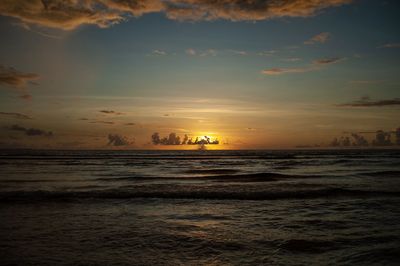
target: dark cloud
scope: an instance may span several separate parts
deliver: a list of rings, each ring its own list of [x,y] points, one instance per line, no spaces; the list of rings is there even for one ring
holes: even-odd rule
[[[13,1],[0,1],[0,15],[14,17],[22,23],[66,30],[71,30],[86,24],[96,25],[102,28],[119,23],[132,16],[137,17],[147,13],[160,12],[164,13],[168,18],[176,20],[211,20],[222,19],[235,21],[244,20],[254,21],[285,17],[305,17],[314,16],[324,9],[351,3],[352,0],[258,0],[251,1],[247,0],[132,0],[13,0]]]
[[[372,100],[368,97],[363,97],[359,100],[348,103],[342,104],[340,104],[336,106],[347,107],[374,107],[393,106],[400,105],[400,98],[396,98],[383,100]]]
[[[123,115],[122,114],[124,113],[114,111],[112,110],[100,110],[99,112],[106,114]]]
[[[358,147],[364,147],[372,145],[373,146],[385,146],[400,145],[400,128],[395,129],[397,130],[391,131],[386,131],[380,130],[369,132],[371,131],[355,132],[342,132],[346,135],[339,138],[334,138],[330,145],[334,147],[347,147],[351,146]],[[375,136],[369,144],[367,139],[363,136],[365,134],[375,134]],[[396,138],[395,142],[392,142],[392,134]]]
[[[118,134],[110,134],[109,133],[108,138],[109,141],[107,145],[116,146],[126,146],[130,145],[134,143],[134,141],[130,141],[125,137]]]
[[[95,121],[91,121],[90,123],[106,124],[111,125],[116,124],[112,121],[106,121],[99,120]]]
[[[22,88],[26,86],[26,85],[34,80],[37,80],[39,77],[39,75],[32,73],[24,73],[17,70],[11,67],[7,67],[0,65],[0,85],[9,86],[7,87],[16,88]]]
[[[19,113],[7,112],[0,112],[0,115],[5,116],[6,116],[18,119],[32,119],[31,117],[24,114]]]
[[[325,58],[314,60],[313,63],[315,65],[325,65],[334,64],[339,62],[345,59],[343,58],[338,57],[335,57],[331,58]]]
[[[217,139],[213,140],[211,140],[211,138],[207,136],[201,137],[203,138],[196,137],[196,139],[190,138],[185,134],[182,141],[180,137],[175,134],[177,133],[171,133],[166,137],[161,138],[159,134],[160,133],[155,132],[151,137],[151,140],[154,145],[216,145],[220,143]]]
[[[44,136],[49,137],[53,136],[53,132],[49,131],[45,131],[40,129],[30,128],[26,128],[18,125],[14,125],[8,128],[9,130],[18,131],[24,132],[27,136]]]
[[[368,142],[363,136],[356,133],[352,133],[351,135],[354,141],[353,144],[353,146],[368,146]]]
[[[377,130],[375,138],[372,143],[375,146],[388,146],[392,145],[391,136],[390,132],[385,132],[381,130]]]
[[[137,124],[133,123],[125,123],[124,125],[129,126],[133,126]]]

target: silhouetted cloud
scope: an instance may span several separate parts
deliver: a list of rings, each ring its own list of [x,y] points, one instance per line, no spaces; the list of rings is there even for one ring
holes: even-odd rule
[[[400,127],[393,131],[386,131],[380,130],[374,131],[352,132],[342,132],[346,135],[338,138],[334,138],[330,145],[334,147],[347,147],[351,146],[356,147],[365,147],[370,145],[375,146],[385,146],[400,145]],[[373,138],[370,144],[368,141],[362,134],[375,134],[374,140]],[[396,138],[396,142],[392,142],[392,134]]]
[[[343,60],[345,60],[345,58],[335,57],[331,57],[333,58],[325,58],[314,60],[313,63],[315,65],[325,65],[334,64],[339,62]]]
[[[95,121],[91,121],[90,123],[96,123],[103,124],[107,124],[111,125],[116,124],[112,121],[106,121],[99,120]]]
[[[342,104],[340,104],[336,106],[347,107],[374,107],[393,106],[400,105],[400,98],[389,99],[383,100],[376,100],[374,101],[372,100],[368,97],[363,97],[359,100],[348,103]]]
[[[125,137],[118,134],[110,134],[109,133],[108,138],[109,141],[107,145],[116,146],[126,146],[130,145],[134,143],[134,141],[130,141]]]
[[[18,131],[24,132],[27,136],[44,136],[49,137],[53,136],[53,133],[50,131],[45,131],[40,129],[32,128],[26,128],[18,125],[14,125],[8,128],[9,130]]]
[[[21,88],[25,87],[27,83],[31,82],[39,78],[39,75],[32,73],[24,73],[17,70],[11,67],[7,67],[0,65],[0,85],[9,86],[7,87],[16,88]]]
[[[272,68],[264,70],[261,71],[262,74],[271,75],[279,75],[291,73],[302,73],[320,70],[321,69],[329,65],[337,63],[341,61],[345,60],[345,58],[338,57],[335,57],[331,58],[323,58],[315,60],[309,65],[308,66],[292,68]]]
[[[391,135],[390,132],[385,132],[381,130],[378,130],[376,133],[375,141],[374,139],[372,143],[375,146],[388,146],[392,145],[391,139]]]
[[[25,24],[30,24],[66,30],[71,30],[86,24],[91,24],[104,28],[121,22],[132,16],[137,17],[147,13],[158,12],[165,13],[168,18],[176,20],[211,20],[222,19],[235,21],[244,20],[254,21],[285,17],[307,17],[316,15],[321,10],[350,3],[352,0],[269,0],[259,1],[237,0],[221,0],[217,1],[211,0],[14,0],[12,1],[0,1],[0,15],[13,17]]]
[[[353,146],[368,146],[368,142],[363,136],[356,133],[352,133],[351,135],[353,138],[354,139]]]
[[[135,123],[125,123],[124,125],[129,126],[133,126],[137,124]]]
[[[328,41],[331,37],[331,34],[328,32],[323,32],[314,36],[308,40],[303,43],[309,45],[319,43],[324,43]]]
[[[158,132],[156,132],[152,134],[151,139],[152,144],[157,145],[216,145],[220,143],[217,139],[213,140],[211,140],[211,138],[207,136],[201,137],[203,138],[196,137],[196,139],[190,138],[185,134],[183,139],[181,142],[181,138],[174,133],[171,133],[166,137],[161,138]]]
[[[19,113],[7,112],[0,112],[0,115],[5,116],[6,116],[18,119],[32,119],[31,117],[24,114]]]
[[[122,114],[124,113],[114,111],[112,110],[100,110],[99,112],[106,114],[123,115]]]

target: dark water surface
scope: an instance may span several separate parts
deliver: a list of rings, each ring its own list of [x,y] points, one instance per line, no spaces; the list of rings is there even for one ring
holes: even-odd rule
[[[339,151],[113,151],[0,151],[0,264],[5,265],[277,265],[400,265],[400,150],[343,150]]]

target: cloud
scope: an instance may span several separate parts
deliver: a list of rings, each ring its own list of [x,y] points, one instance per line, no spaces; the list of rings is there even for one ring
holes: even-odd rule
[[[228,50],[231,52],[237,55],[245,56],[249,54],[248,53],[247,51],[237,50]]]
[[[125,137],[118,134],[110,134],[109,133],[108,138],[109,141],[107,145],[116,146],[126,146],[130,145],[134,143],[134,141],[131,141],[131,142]]]
[[[301,58],[295,57],[292,57],[288,58],[282,59],[282,61],[291,62],[297,62],[303,60]]]
[[[41,136],[52,137],[53,135],[54,134],[50,131],[45,131],[40,129],[30,128],[26,128],[18,125],[14,125],[10,127],[7,129],[14,131],[19,131],[23,132],[28,136]]]
[[[217,1],[213,0],[168,0],[164,2],[166,6],[165,11],[168,18],[180,20],[209,20],[222,19],[234,21],[248,20],[251,21],[264,20],[285,17],[307,17],[316,15],[321,10],[330,7],[343,5],[351,2],[351,0],[315,0],[311,1],[307,0],[266,0],[262,1],[234,0],[221,0]]]
[[[304,42],[304,44],[309,45],[315,44],[318,43],[326,43],[330,38],[331,40],[331,33],[327,32],[323,32],[314,36],[308,40]]]
[[[31,100],[32,98],[33,97],[29,94],[25,94],[21,95],[18,97],[24,100]]]
[[[152,134],[151,138],[151,142],[155,145],[215,145],[219,144],[219,143],[218,139],[213,140],[212,141],[210,137],[206,136],[202,137],[203,138],[196,137],[196,139],[190,138],[185,134],[182,140],[182,142],[180,137],[175,134],[177,133],[170,133],[167,137],[163,137],[161,138],[158,132],[156,132]]]
[[[301,68],[274,68],[263,70],[262,73],[268,75],[280,75],[290,73],[301,73],[308,72],[314,70],[313,68],[308,67],[305,67]]]
[[[353,138],[354,139],[353,146],[368,146],[368,142],[363,136],[356,133],[352,133],[351,135]]]
[[[165,52],[166,51],[155,49],[157,50],[153,50],[151,53],[151,55],[160,56],[164,56],[168,54]]]
[[[315,65],[325,65],[334,64],[339,62],[345,60],[345,58],[335,57],[331,58],[325,58],[314,60],[313,63]]]
[[[400,43],[388,43],[386,44],[385,44],[381,46],[377,47],[380,48],[400,48]]]
[[[39,78],[39,75],[32,73],[24,73],[17,70],[11,67],[7,67],[0,65],[0,85],[9,86],[7,87],[16,88],[23,88],[29,83],[31,83]]]
[[[197,54],[196,50],[195,50],[191,48],[187,49],[185,50],[187,51],[185,51],[187,55],[195,56]]]
[[[337,105],[337,106],[346,107],[374,107],[393,106],[400,105],[400,98],[396,98],[383,100],[376,100],[374,101],[370,99],[370,98],[366,96],[367,97],[363,97],[359,100],[348,103],[342,104]]]
[[[384,82],[383,80],[353,80],[348,83],[355,84],[376,84]]]
[[[0,115],[11,117],[18,119],[32,119],[31,117],[24,114],[19,113],[5,112],[0,112]]]
[[[107,124],[111,125],[116,124],[112,121],[106,121],[99,120],[95,121],[91,121],[90,123],[96,123],[103,124]]]
[[[279,75],[291,73],[302,73],[320,70],[321,69],[326,66],[337,63],[341,61],[345,60],[345,58],[335,57],[331,58],[325,58],[314,60],[310,65],[302,67],[290,68],[272,68],[264,70],[261,71],[262,74],[271,75]]]
[[[124,113],[114,111],[112,110],[100,110],[99,112],[106,114],[123,115],[122,114]]]
[[[129,126],[133,126],[137,124],[135,123],[125,123],[124,125]]]
[[[222,19],[234,21],[246,20],[251,21],[264,20],[285,17],[310,17],[318,14],[321,10],[350,3],[353,0],[263,0],[250,1],[246,0],[124,0],[10,0],[0,2],[0,14],[18,19],[22,23],[66,30],[72,30],[82,25],[96,25],[103,28],[122,22],[133,16],[137,17],[149,13],[160,12],[165,14],[167,18],[175,20],[211,20]]]
[[[381,130],[379,130],[376,132],[376,136],[372,143],[375,146],[389,146],[393,144],[391,141],[391,133],[389,132],[385,132]]]

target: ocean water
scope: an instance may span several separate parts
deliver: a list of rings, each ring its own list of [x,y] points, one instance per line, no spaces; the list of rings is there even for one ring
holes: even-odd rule
[[[0,265],[400,265],[400,150],[294,150],[290,151],[0,151]]]

